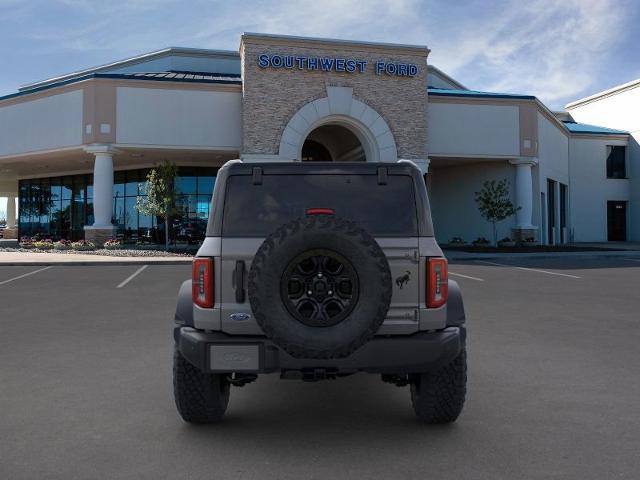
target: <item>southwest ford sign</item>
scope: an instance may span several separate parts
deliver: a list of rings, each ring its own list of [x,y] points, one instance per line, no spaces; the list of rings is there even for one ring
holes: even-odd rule
[[[376,75],[387,75],[391,76],[412,77],[418,74],[418,67],[414,64],[379,61],[373,62],[373,66],[369,67],[368,61],[355,59],[351,59],[328,57],[314,57],[271,54],[262,54],[258,56],[258,67],[263,68],[284,69],[310,71],[339,72],[354,74],[360,74],[365,72],[369,68],[372,68]]]

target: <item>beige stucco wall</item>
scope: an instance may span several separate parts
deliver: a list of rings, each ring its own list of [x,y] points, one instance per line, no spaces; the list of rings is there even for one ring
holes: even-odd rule
[[[591,137],[578,138],[574,137],[570,141],[570,185],[571,225],[575,242],[602,242],[607,241],[608,232],[607,227],[607,201],[630,201],[633,194],[631,179],[607,179],[606,172],[607,146],[612,145],[624,146],[629,143],[625,140],[597,137]],[[632,217],[627,225],[627,236],[632,232],[631,228],[634,224]]]
[[[327,86],[338,86],[353,88],[353,98],[362,101],[383,117],[393,134],[399,158],[414,159],[425,159],[427,154],[426,136],[427,122],[427,48],[419,48],[382,46],[345,42],[336,42],[329,44],[314,40],[275,40],[270,37],[242,36],[241,55],[243,71],[243,113],[242,150],[243,154],[277,155],[283,131],[291,118],[301,107],[314,100],[327,97]],[[300,56],[352,58],[369,61],[364,73],[343,73],[280,68],[259,68],[258,57],[262,53]],[[418,74],[413,77],[389,76],[385,74],[376,75],[374,65],[376,61],[411,63],[418,65]]]
[[[503,156],[514,158],[520,156],[519,135],[519,110],[517,105],[466,104],[455,102],[438,102],[429,103],[429,134],[428,139],[430,155],[466,156],[470,155]]]
[[[568,106],[567,109],[576,121],[601,126],[628,131],[630,135],[628,146],[627,174],[630,180],[606,180],[606,183],[620,185],[624,183],[629,183],[629,214],[627,227],[629,240],[640,242],[640,84],[636,83],[630,86],[586,102]],[[622,196],[623,192],[619,189],[616,193],[610,191],[610,200],[623,200]],[[602,163],[602,148],[599,148],[598,161]],[[572,153],[572,162],[577,162],[577,156]],[[602,164],[598,164],[598,174],[602,172]],[[594,232],[589,234],[589,238],[596,236]],[[602,235],[603,227],[599,228],[600,235]]]
[[[471,160],[461,161],[458,165],[430,168],[430,200],[436,238],[440,243],[447,243],[454,237],[458,236],[469,242],[481,237],[491,240],[493,235],[492,230],[492,225],[480,216],[475,199],[475,193],[483,188],[483,181],[508,179],[511,201],[515,203],[515,168],[505,160],[483,161],[475,162]],[[515,225],[515,215],[497,224],[498,240],[511,235],[511,230]]]
[[[140,145],[194,147],[238,151],[240,146],[241,116],[241,95],[239,91],[219,91],[184,89],[117,87],[117,145]]]
[[[62,148],[82,144],[83,90],[74,90],[58,94],[24,100],[20,99],[0,107],[0,156],[10,155],[43,150]]]

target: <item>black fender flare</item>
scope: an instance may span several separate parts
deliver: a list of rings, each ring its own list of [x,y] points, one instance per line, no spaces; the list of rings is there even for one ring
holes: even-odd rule
[[[178,299],[174,319],[175,323],[185,326],[194,326],[193,319],[192,285],[192,280],[186,280],[181,285],[178,295]]]
[[[466,319],[464,307],[461,290],[457,282],[453,280],[448,280],[447,318],[447,326],[460,326],[465,324]]]

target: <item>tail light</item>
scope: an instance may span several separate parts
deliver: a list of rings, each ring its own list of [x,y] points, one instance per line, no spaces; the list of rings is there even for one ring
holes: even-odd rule
[[[446,303],[448,296],[448,263],[446,259],[438,257],[434,258],[428,258],[427,263],[427,308],[438,308]]]
[[[331,208],[307,208],[305,212],[306,215],[335,215],[335,210]]]
[[[192,265],[192,299],[195,304],[203,308],[212,308],[214,305],[214,275],[213,258],[194,258]]]

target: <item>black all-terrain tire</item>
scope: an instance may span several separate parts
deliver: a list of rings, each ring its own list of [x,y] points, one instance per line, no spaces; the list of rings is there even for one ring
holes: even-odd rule
[[[225,414],[229,399],[230,385],[225,375],[204,373],[187,361],[180,353],[176,345],[174,349],[173,379],[174,395],[177,410],[185,422],[202,424],[219,422]]]
[[[431,424],[441,424],[454,422],[462,411],[465,399],[467,375],[466,349],[463,345],[462,350],[452,362],[436,371],[411,375],[411,399],[416,416],[423,422]]]
[[[373,237],[354,222],[327,215],[311,215],[284,224],[267,237],[256,253],[249,273],[248,294],[254,317],[266,335],[291,355],[298,358],[339,358],[347,356],[372,338],[386,317],[390,304],[392,292],[392,283],[390,269],[384,253]],[[345,317],[334,324],[320,325],[310,325],[295,317],[287,307],[282,291],[284,272],[300,255],[319,250],[337,253],[348,262],[357,279],[359,293],[350,310],[345,309]]]

